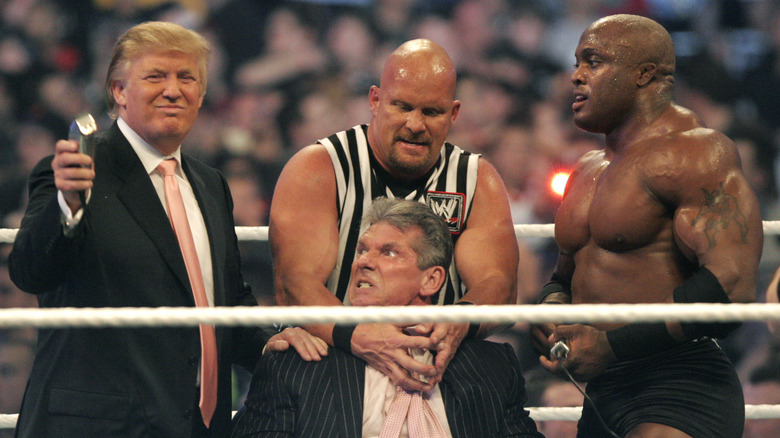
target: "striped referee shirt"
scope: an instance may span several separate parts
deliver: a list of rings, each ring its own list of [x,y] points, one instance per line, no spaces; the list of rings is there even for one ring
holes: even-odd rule
[[[423,177],[410,183],[394,180],[374,158],[367,139],[367,125],[358,125],[348,130],[337,133],[318,141],[328,152],[333,164],[337,183],[338,199],[339,253],[336,265],[328,281],[328,287],[339,299],[348,304],[347,291],[351,274],[351,264],[354,259],[358,239],[367,227],[363,220],[374,198],[380,197],[412,199],[428,205],[448,223],[454,244],[466,226],[476,186],[479,155],[467,152],[452,144],[445,142],[436,165]],[[453,304],[467,292],[455,268],[454,260],[450,263],[448,281],[432,299],[433,304]]]

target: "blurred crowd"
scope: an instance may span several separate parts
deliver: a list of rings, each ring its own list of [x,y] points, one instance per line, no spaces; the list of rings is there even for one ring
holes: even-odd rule
[[[213,47],[205,105],[186,145],[187,151],[226,173],[234,197],[237,226],[266,226],[270,199],[277,175],[288,158],[298,149],[335,132],[370,120],[367,95],[370,84],[378,84],[380,68],[388,53],[408,38],[427,37],[441,44],[456,62],[459,74],[457,97],[464,104],[448,140],[491,161],[502,175],[509,192],[515,224],[552,223],[560,197],[548,186],[555,172],[565,172],[583,152],[602,147],[602,139],[578,130],[571,121],[571,70],[574,48],[583,29],[598,17],[616,12],[646,15],[663,24],[673,35],[677,52],[676,101],[698,113],[706,125],[728,134],[738,144],[744,169],[761,200],[764,221],[780,219],[778,202],[780,163],[775,153],[780,141],[780,0],[427,0],[177,0],[0,0],[0,228],[17,228],[26,203],[26,178],[37,160],[53,152],[56,139],[67,137],[70,121],[80,112],[91,111],[101,128],[109,126],[104,97],[104,77],[114,40],[131,25],[148,20],[174,21],[203,33]],[[519,302],[530,302],[550,274],[557,253],[552,238],[519,239],[521,253]],[[244,272],[262,304],[273,304],[268,243],[242,242]],[[757,338],[772,343],[761,324],[748,324],[725,345],[735,362],[750,362]],[[17,293],[0,269],[0,306],[35,306],[35,299]],[[768,236],[761,272],[767,283],[780,261],[777,236]],[[29,332],[14,333],[0,331],[0,341],[30,337]],[[522,334],[513,341],[525,356]],[[522,357],[529,368],[534,368],[535,357]],[[0,255],[3,261],[10,247],[2,244]]]

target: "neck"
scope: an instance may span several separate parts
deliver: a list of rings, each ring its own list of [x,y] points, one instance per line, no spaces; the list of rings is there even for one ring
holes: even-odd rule
[[[670,117],[672,117],[674,112],[674,105],[668,101],[652,105],[640,103],[635,112],[626,118],[626,122],[610,132],[606,134],[606,143],[607,149],[616,152],[626,148],[640,141],[646,140],[668,132],[672,126],[669,122]]]

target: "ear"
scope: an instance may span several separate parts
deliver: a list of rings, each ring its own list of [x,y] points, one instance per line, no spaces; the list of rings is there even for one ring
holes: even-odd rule
[[[446,278],[446,270],[440,266],[435,266],[427,269],[423,272],[419,294],[421,298],[430,297],[440,290]]]
[[[638,72],[639,76],[637,80],[637,85],[642,88],[652,81],[655,76],[657,72],[657,64],[650,62],[646,62],[638,65]]]
[[[453,106],[451,116],[451,123],[453,123],[456,119],[459,113],[459,111],[461,107],[461,103],[459,100],[455,100],[454,102],[453,100]]]
[[[114,80],[111,84],[111,92],[114,99],[118,106],[125,106],[126,102],[124,90],[124,86],[122,82],[118,80]]]
[[[373,115],[376,116],[378,109],[380,97],[380,88],[375,85],[371,85],[369,92],[369,103],[370,109]]]

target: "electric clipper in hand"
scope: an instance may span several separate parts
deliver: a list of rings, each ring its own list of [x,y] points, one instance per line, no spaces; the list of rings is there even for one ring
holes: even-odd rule
[[[562,340],[555,343],[550,351],[550,356],[558,360],[562,360],[567,357],[570,350],[568,346]]]
[[[84,113],[77,116],[72,123],[69,130],[69,139],[79,141],[79,152],[94,157],[94,135],[97,131],[97,125],[92,115],[88,113]]]

